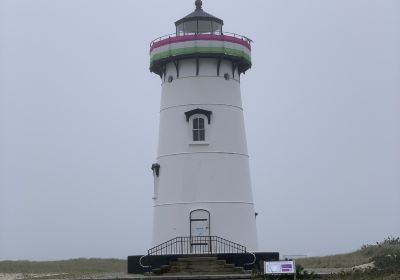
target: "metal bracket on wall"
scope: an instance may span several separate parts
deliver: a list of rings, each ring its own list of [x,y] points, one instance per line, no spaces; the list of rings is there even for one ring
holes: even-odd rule
[[[151,168],[153,172],[153,174],[154,174],[158,177],[159,177],[160,171],[160,164],[156,163],[154,164],[153,164]]]
[[[220,68],[222,60],[221,56],[220,58],[219,56],[217,63],[217,76],[220,76]]]
[[[179,78],[179,61],[175,61],[172,63],[174,63],[176,70],[177,78]]]
[[[235,78],[235,71],[237,67],[237,66],[235,62],[232,62],[232,77]]]
[[[167,68],[165,64],[162,68],[162,75],[164,78],[164,83],[166,80],[166,70]]]
[[[199,74],[199,65],[200,61],[198,60],[200,60],[197,56],[196,59],[196,76],[200,75]]]

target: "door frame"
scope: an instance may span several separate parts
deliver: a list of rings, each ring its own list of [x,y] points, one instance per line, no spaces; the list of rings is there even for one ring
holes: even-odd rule
[[[210,213],[208,210],[204,209],[195,209],[190,212],[190,242],[190,253],[199,252],[203,254],[206,253],[211,253],[212,251],[211,238],[211,230]],[[192,233],[192,222],[195,221],[207,221],[208,219],[208,235],[204,236],[193,236]],[[192,218],[192,214],[198,211],[202,211],[202,212],[207,214],[207,218],[195,219],[197,218]],[[195,246],[207,246],[207,249],[203,248],[198,251]],[[201,243],[196,243],[196,237],[201,240]],[[203,241],[201,237],[205,237],[204,241]]]
[[[193,219],[192,216],[193,212],[199,211],[203,211],[207,213],[208,215],[208,226],[209,236],[211,235],[211,229],[210,212],[208,210],[204,209],[195,209],[190,212],[189,220],[190,218],[190,237],[192,237],[192,221],[203,221],[207,220],[207,219]]]

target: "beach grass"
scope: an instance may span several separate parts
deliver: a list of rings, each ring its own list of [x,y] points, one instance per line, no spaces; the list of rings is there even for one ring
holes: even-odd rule
[[[345,254],[340,254],[328,256],[316,257],[304,258],[296,260],[296,264],[297,263],[306,268],[351,268],[357,266],[363,265],[372,262],[376,258],[382,256],[395,254],[397,256],[400,252],[400,242],[392,242],[392,243],[383,241],[374,245],[366,245],[362,246],[359,250],[349,253]]]
[[[127,272],[127,261],[119,259],[98,259],[92,258],[90,259],[80,258],[78,259],[74,259],[58,261],[0,261],[0,273],[21,273],[25,274],[34,273],[68,273],[66,274],[75,273],[110,273]]]

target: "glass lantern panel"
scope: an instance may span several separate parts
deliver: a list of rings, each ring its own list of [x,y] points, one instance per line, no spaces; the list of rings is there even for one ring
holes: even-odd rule
[[[179,24],[177,27],[177,36],[181,36],[184,35],[184,24],[182,23],[183,24]]]
[[[187,34],[196,34],[197,32],[197,21],[189,21],[184,23],[184,33]]]
[[[200,129],[204,129],[205,128],[204,123],[204,119],[203,118],[199,118],[198,120],[199,124],[198,128]]]
[[[203,34],[208,34],[212,33],[212,23],[211,21],[207,21],[199,20],[198,23],[198,33]]]
[[[222,26],[221,24],[216,22],[212,22],[212,33],[215,34],[219,35],[222,34]]]

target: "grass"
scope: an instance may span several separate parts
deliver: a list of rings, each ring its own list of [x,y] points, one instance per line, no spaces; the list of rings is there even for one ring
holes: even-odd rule
[[[365,245],[360,249],[352,253],[321,257],[303,258],[295,262],[306,269],[315,268],[349,268],[368,263],[374,262],[375,268],[367,270],[350,270],[350,272],[335,274],[323,279],[338,280],[400,280],[400,238],[388,238],[373,245]],[[101,274],[124,273],[127,269],[127,264],[126,260],[114,259],[71,259],[73,260],[40,262],[24,261],[0,261],[0,273],[9,274],[23,274],[25,279],[43,280],[52,279],[68,279],[81,278],[84,276],[89,279],[97,279]],[[304,271],[298,274],[298,279],[315,279],[313,274],[308,274]],[[257,278],[264,279],[268,278],[262,276]],[[57,275],[45,275],[47,274],[59,274]]]
[[[320,257],[313,257],[301,259],[296,260],[296,262],[306,268],[349,268],[360,265],[364,264],[369,263],[370,257],[359,249],[358,251],[347,254],[342,254]]]
[[[400,243],[396,244],[391,244],[383,242],[375,245],[365,245],[360,249],[354,252],[346,254],[341,254],[329,256],[305,258],[296,260],[296,264],[297,263],[306,268],[349,268],[372,262],[374,258],[384,255],[396,254],[400,254]]]
[[[387,275],[368,273],[347,273],[349,274],[344,274],[334,275],[323,279],[332,280],[398,280],[400,279],[400,275],[398,274],[393,274]]]
[[[35,273],[65,273],[70,274],[81,273],[108,273],[127,272],[127,261],[118,259],[83,259],[75,259],[59,261],[46,261],[42,262],[28,261],[0,261],[0,273],[20,273],[24,274]]]
[[[358,250],[352,253],[329,256],[321,257],[306,258],[297,260],[297,264],[307,269],[316,268],[324,268],[328,269],[341,268],[353,268],[346,272],[330,275],[325,279],[336,280],[373,280],[377,279],[382,280],[400,280],[400,238],[395,238],[389,237],[382,242],[378,242],[374,245],[364,245]],[[367,269],[354,269],[355,266],[364,265],[362,264],[373,263],[375,267]],[[312,279],[310,278],[303,277],[303,279]]]

